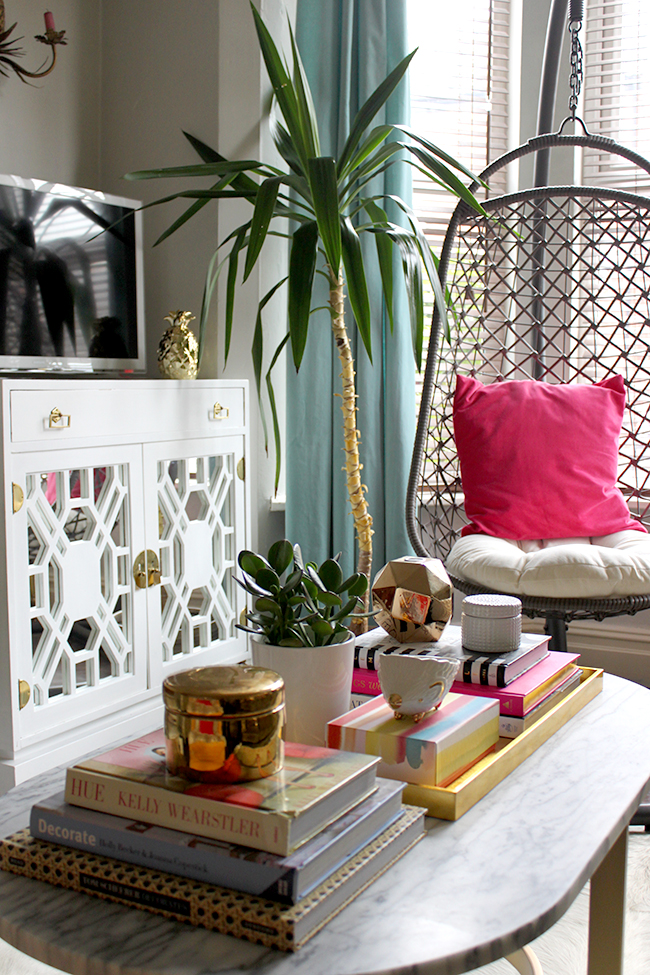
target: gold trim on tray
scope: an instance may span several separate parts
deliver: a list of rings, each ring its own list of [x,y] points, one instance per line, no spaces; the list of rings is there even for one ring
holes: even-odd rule
[[[457,820],[555,733],[561,727],[600,693],[603,685],[603,669],[582,667],[581,683],[571,693],[520,735],[513,739],[500,738],[495,751],[481,760],[446,787],[407,784],[403,794],[403,802],[413,805],[425,806],[428,815],[447,820]]]

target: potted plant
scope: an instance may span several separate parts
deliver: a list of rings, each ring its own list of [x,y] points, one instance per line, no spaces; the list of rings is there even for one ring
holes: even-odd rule
[[[369,298],[360,234],[374,236],[387,315],[393,329],[393,252],[396,247],[409,298],[410,324],[416,361],[421,362],[424,323],[422,266],[430,280],[436,300],[444,310],[444,300],[433,255],[412,210],[400,198],[390,198],[405,217],[400,226],[389,219],[383,198],[374,196],[368,188],[372,178],[403,159],[481,212],[481,206],[453,169],[474,180],[473,174],[441,149],[402,125],[372,125],[376,116],[404,76],[415,51],[402,60],[369,97],[353,121],[339,158],[322,155],[312,98],[295,41],[291,34],[291,67],[283,60],[257,10],[250,4],[257,34],[274,95],[270,118],[271,133],[286,170],[255,160],[230,161],[191,135],[185,134],[203,162],[197,165],[128,173],[126,179],[215,176],[216,181],[210,189],[185,190],[155,202],[160,204],[183,196],[195,202],[159,237],[159,244],[213,199],[245,199],[252,205],[252,216],[222,243],[231,249],[219,264],[216,252],[210,263],[199,329],[199,345],[204,345],[207,309],[220,267],[228,267],[225,316],[225,353],[227,358],[234,320],[233,313],[240,257],[244,256],[243,281],[251,274],[269,234],[288,238],[290,245],[288,284],[288,330],[271,357],[266,379],[276,444],[276,488],[280,459],[280,438],[271,374],[280,353],[289,342],[295,368],[300,369],[310,324],[312,293],[317,274],[324,274],[328,282],[332,333],[341,365],[346,484],[358,545],[357,570],[370,579],[372,563],[372,522],[361,477],[356,409],[355,368],[344,311],[344,294],[346,290],[357,329],[368,356],[372,358]],[[258,394],[261,402],[263,371],[263,310],[285,279],[281,279],[261,298],[252,341],[252,355]]]
[[[272,544],[266,558],[247,549],[239,553],[238,562],[242,575],[238,582],[252,598],[252,608],[246,614],[248,625],[238,624],[239,628],[251,633],[252,663],[278,672],[285,680],[286,708],[286,736],[288,740],[323,746],[327,722],[347,711],[349,706],[354,656],[354,637],[347,624],[360,605],[367,588],[367,578],[358,572],[345,579],[337,559],[328,559],[319,566],[313,563],[304,564],[299,547],[284,539]]]

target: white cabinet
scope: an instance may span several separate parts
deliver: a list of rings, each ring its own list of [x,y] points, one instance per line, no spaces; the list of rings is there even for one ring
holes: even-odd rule
[[[0,379],[3,491],[3,555],[0,566],[0,791],[56,764],[68,762],[119,737],[144,733],[162,724],[161,683],[166,674],[199,665],[240,661],[246,656],[245,635],[234,626],[244,606],[243,593],[234,580],[237,552],[249,544],[250,501],[245,478],[247,451],[247,384],[242,381]]]

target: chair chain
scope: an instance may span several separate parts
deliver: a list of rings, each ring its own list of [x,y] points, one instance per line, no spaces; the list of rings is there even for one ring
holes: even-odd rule
[[[582,20],[570,20],[568,29],[571,35],[571,54],[570,58],[571,70],[569,82],[570,91],[569,104],[570,118],[575,121],[579,95],[581,90],[583,79],[583,53],[581,44],[578,36],[582,25]]]

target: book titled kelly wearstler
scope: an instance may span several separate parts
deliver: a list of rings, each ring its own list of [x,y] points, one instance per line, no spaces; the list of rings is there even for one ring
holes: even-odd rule
[[[164,758],[164,734],[159,730],[97,757],[79,763],[66,771],[65,799],[68,803],[212,838],[236,843],[285,856],[318,832],[324,825],[354,806],[374,790],[378,760],[370,756],[346,754],[330,749],[285,742],[284,768],[275,775],[252,781],[227,785],[192,782],[167,773]]]
[[[216,840],[71,805],[65,802],[63,792],[33,805],[30,818],[30,833],[35,838],[209,883],[289,904],[295,903],[395,820],[401,812],[403,784],[384,779],[377,779],[377,790],[343,816],[337,818],[286,858],[220,840]]]
[[[549,635],[522,633],[519,648],[513,651],[487,654],[463,649],[460,627],[448,623],[438,642],[400,643],[379,627],[357,637],[355,643],[355,667],[374,671],[378,669],[377,659],[382,654],[420,656],[445,656],[457,659],[462,663],[457,679],[467,683],[503,687],[528,670],[548,655]]]

